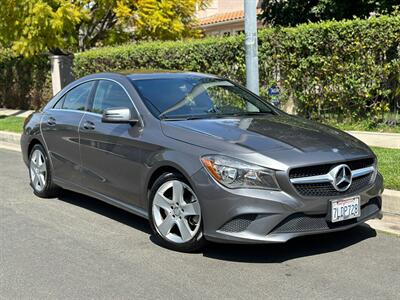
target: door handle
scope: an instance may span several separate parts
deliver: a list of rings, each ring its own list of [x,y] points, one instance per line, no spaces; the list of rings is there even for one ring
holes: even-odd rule
[[[47,123],[49,126],[53,126],[56,125],[56,119],[53,117],[49,117],[48,121],[47,119]]]
[[[83,128],[87,130],[93,130],[95,129],[95,125],[94,123],[90,121],[86,121],[83,125]]]

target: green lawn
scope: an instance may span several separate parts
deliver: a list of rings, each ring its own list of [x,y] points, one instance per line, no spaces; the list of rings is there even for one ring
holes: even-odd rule
[[[391,189],[400,190],[400,149],[393,149],[376,147],[372,147],[373,151],[374,151],[378,158],[378,168],[382,175],[383,175],[385,184],[385,188]]]
[[[9,116],[0,116],[0,131],[9,131],[18,133],[22,132],[22,129],[24,121],[25,118],[21,117]]]

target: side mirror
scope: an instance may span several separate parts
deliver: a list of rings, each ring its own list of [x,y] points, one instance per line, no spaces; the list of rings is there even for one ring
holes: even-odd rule
[[[102,122],[107,123],[129,123],[133,124],[138,122],[138,116],[132,114],[131,110],[128,108],[123,108],[125,107],[121,108],[112,108],[106,109],[104,110],[102,118]]]

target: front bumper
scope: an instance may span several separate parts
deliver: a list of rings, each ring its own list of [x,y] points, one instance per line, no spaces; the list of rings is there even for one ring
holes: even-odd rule
[[[226,243],[274,243],[285,242],[292,238],[300,236],[345,230],[358,225],[371,218],[381,218],[381,195],[383,191],[383,177],[378,173],[374,182],[365,189],[354,194],[346,194],[340,197],[322,198],[302,198],[293,189],[287,188],[281,191],[275,191],[252,189],[228,189],[215,182],[203,168],[191,177],[193,186],[201,204],[204,234],[207,240]],[[359,218],[331,224],[326,218],[329,207],[329,200],[360,195],[362,211]]]

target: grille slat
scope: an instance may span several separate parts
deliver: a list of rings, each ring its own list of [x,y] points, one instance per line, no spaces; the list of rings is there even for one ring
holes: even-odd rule
[[[374,164],[374,158],[364,158],[366,159],[361,159],[350,161],[345,161],[336,163],[319,165],[296,168],[292,169],[289,173],[290,179],[294,178],[298,178],[312,176],[327,174],[334,166],[342,164],[347,164],[351,170],[354,170],[370,166]]]
[[[367,187],[371,182],[374,173],[371,173],[366,175],[354,178],[350,187],[347,191],[341,192],[336,190],[330,182],[322,183],[293,183],[293,185],[299,194],[306,197],[328,197],[337,196],[355,193]],[[303,167],[292,169],[289,173],[290,179],[321,175],[327,174],[334,167],[340,164],[347,164],[351,170],[355,170],[368,167],[374,164],[374,158],[366,158],[350,161],[345,161],[337,163]]]
[[[304,196],[311,197],[319,197],[336,196],[355,193],[361,190],[370,184],[372,176],[372,173],[356,178],[353,178],[352,184],[348,190],[343,192],[338,191],[333,187],[331,183],[323,183],[301,184],[294,184],[294,186],[299,193]]]

